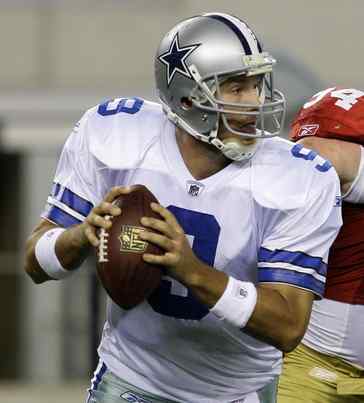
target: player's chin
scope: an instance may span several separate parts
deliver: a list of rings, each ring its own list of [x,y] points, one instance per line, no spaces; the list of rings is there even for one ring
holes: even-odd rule
[[[244,137],[243,133],[242,135],[241,135],[229,132],[227,132],[220,136],[219,137],[224,144],[231,143],[236,143],[244,145],[250,145],[256,142],[258,140],[254,138]]]

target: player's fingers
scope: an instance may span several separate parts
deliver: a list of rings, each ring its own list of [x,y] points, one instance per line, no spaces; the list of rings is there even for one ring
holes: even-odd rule
[[[95,228],[91,227],[92,226],[87,225],[84,232],[89,242],[95,247],[99,246],[100,241],[99,240],[96,234],[96,232]]]
[[[117,187],[112,187],[105,197],[104,200],[106,202],[110,202],[110,203],[116,198],[121,195],[126,194],[127,194],[133,191],[135,189],[131,186],[115,186]]]
[[[163,234],[170,238],[174,237],[173,236],[173,231],[170,225],[164,221],[150,217],[142,217],[140,221],[142,225],[150,228],[162,233]]]
[[[141,231],[139,235],[141,239],[152,243],[158,246],[167,251],[170,251],[174,249],[174,247],[173,243],[170,239],[163,235],[158,234],[147,231]]]
[[[156,212],[161,215],[168,224],[170,224],[177,233],[184,233],[183,229],[178,222],[178,221],[171,211],[170,211],[164,207],[159,204],[153,202],[151,205],[152,210]]]
[[[116,216],[121,214],[121,208],[109,202],[103,201],[105,202],[100,203],[98,206],[93,209],[93,213],[97,215],[104,215],[109,214],[113,216]]]
[[[108,215],[102,216],[97,214],[93,212],[86,218],[87,223],[91,226],[96,227],[100,227],[105,229],[109,229],[110,228],[112,224],[110,218],[112,218]]]
[[[167,253],[163,255],[146,254],[148,253],[143,254],[143,258],[146,262],[151,264],[167,266],[171,266],[175,265],[175,256],[171,253]]]

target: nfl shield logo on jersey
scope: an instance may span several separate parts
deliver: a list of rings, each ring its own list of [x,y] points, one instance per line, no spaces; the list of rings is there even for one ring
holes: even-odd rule
[[[187,181],[186,186],[187,184],[187,190],[188,194],[194,197],[199,196],[199,195],[202,191],[204,187],[204,185],[198,182],[192,181]]]

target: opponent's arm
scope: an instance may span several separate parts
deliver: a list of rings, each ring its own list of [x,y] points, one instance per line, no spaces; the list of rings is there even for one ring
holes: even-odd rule
[[[98,229],[103,228],[107,229],[112,224],[103,217],[109,215],[117,216],[121,213],[121,209],[112,204],[113,200],[120,195],[125,194],[130,192],[130,188],[120,187],[115,187],[108,193],[103,201],[97,206],[92,209],[83,223],[69,227],[58,236],[55,243],[54,251],[50,250],[49,253],[54,253],[60,264],[63,269],[72,271],[78,268],[89,254],[93,246],[97,247],[99,243],[97,233]],[[47,220],[43,219],[35,228],[26,243],[25,271],[32,279],[37,284],[54,279],[46,273],[46,268],[42,267],[36,256],[36,245],[46,232],[59,227]]]
[[[360,164],[361,153],[360,146],[357,144],[341,140],[310,136],[312,137],[304,137],[297,142],[308,148],[318,152],[323,157],[331,162],[335,168],[340,179],[342,194],[346,194],[357,175]]]

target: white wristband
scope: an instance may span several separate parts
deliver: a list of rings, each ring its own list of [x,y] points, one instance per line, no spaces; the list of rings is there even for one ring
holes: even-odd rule
[[[245,327],[253,312],[257,302],[257,291],[255,285],[251,282],[244,282],[231,277],[229,277],[227,286],[223,294],[214,306],[209,310],[213,313],[221,320],[225,320],[229,323],[239,328]]]
[[[58,238],[66,229],[64,228],[55,228],[47,231],[40,237],[35,246],[35,255],[38,262],[44,272],[54,279],[61,279],[66,277],[72,274],[72,271],[64,269],[59,261],[55,251],[55,245]]]

